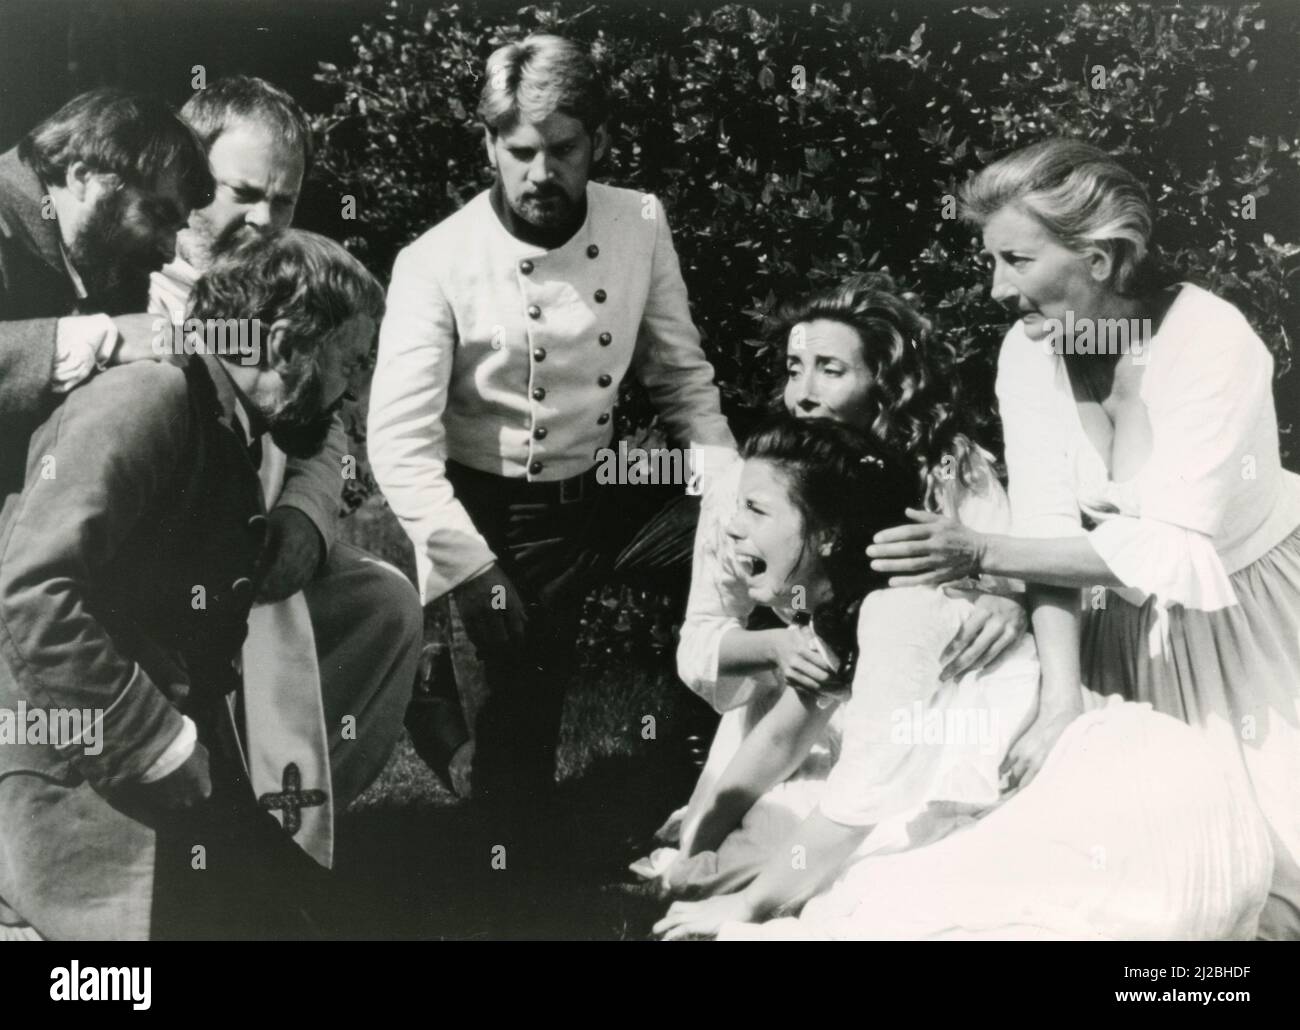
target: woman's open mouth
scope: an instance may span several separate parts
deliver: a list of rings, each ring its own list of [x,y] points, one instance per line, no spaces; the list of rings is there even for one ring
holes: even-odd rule
[[[748,577],[757,577],[766,571],[767,565],[766,561],[756,556],[741,554],[737,554],[737,561]]]

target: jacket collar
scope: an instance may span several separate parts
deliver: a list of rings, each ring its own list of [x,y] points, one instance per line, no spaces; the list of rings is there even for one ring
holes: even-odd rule
[[[489,191],[489,202],[500,224],[510,235],[524,243],[550,251],[560,249],[586,225],[588,204],[586,188],[577,210],[568,224],[555,228],[543,229],[526,222],[514,213],[505,198],[503,186],[499,175]]]
[[[241,405],[249,421],[258,433],[264,430],[264,421],[235,384],[218,356],[208,353],[194,355],[188,360],[202,363],[215,389],[217,403],[220,407],[219,420],[227,427],[242,437],[247,437],[236,411]]]
[[[57,219],[42,217],[42,208],[46,190],[32,168],[19,159],[16,146],[0,155],[0,219],[14,236],[24,242],[29,250],[48,265],[75,290],[74,282],[69,276]]]

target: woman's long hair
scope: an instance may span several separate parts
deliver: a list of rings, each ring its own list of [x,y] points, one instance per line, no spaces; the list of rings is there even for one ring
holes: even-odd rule
[[[790,333],[796,325],[817,320],[835,321],[854,330],[861,341],[863,360],[871,376],[866,399],[873,415],[867,431],[900,461],[915,469],[921,486],[920,501],[934,510],[941,483],[956,480],[968,487],[979,487],[985,464],[975,458],[975,445],[971,439],[975,421],[959,402],[954,349],[932,333],[932,324],[911,304],[911,296],[900,291],[888,274],[865,272],[780,308],[770,328],[771,336],[784,363]]]
[[[742,457],[767,460],[779,468],[788,479],[791,500],[804,520],[803,555],[820,533],[831,540],[831,551],[821,559],[829,580],[832,595],[812,612],[817,632],[842,660],[841,675],[850,682],[858,653],[856,626],[861,602],[870,591],[885,586],[888,578],[871,570],[865,551],[876,532],[905,521],[904,509],[918,501],[915,474],[874,438],[854,428],[825,419],[801,419],[784,412],[764,423],[744,442]]]

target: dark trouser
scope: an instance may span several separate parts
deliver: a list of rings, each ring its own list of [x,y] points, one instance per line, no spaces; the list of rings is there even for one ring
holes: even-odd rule
[[[221,697],[192,712],[210,756],[213,797],[190,812],[179,814],[159,829],[156,842],[152,935],[157,938],[299,938],[328,931],[313,920],[328,915],[329,875],[299,848],[271,814],[259,807],[240,758],[241,748]],[[410,697],[419,653],[422,619],[418,593],[399,571],[357,548],[338,541],[331,550],[324,568],[304,589],[316,641],[335,807],[340,812],[379,775],[402,731],[402,717]],[[344,719],[350,715],[355,732],[344,735]],[[196,868],[195,846],[202,847],[202,868]]]
[[[597,484],[594,470],[564,483],[532,484],[476,471],[448,462],[447,473],[455,492],[524,600],[528,622],[526,646],[517,652],[482,655],[484,689],[475,726],[474,797],[510,819],[539,817],[554,786],[555,759],[565,688],[574,666],[583,604],[590,589],[606,578],[630,579],[651,588],[668,590],[687,583],[699,498],[686,496],[681,486]]]
[[[209,752],[212,796],[187,812],[176,812],[157,823],[151,935],[154,939],[181,940],[208,939],[310,939],[325,933],[317,918],[328,912],[329,875],[295,844],[272,815],[259,807],[241,762],[233,724],[222,697],[199,702],[191,713],[199,729],[199,738]]]
[[[326,727],[329,738],[329,759],[336,812],[344,810],[380,775],[403,732],[403,717],[411,696],[421,644],[422,612],[418,593],[402,573],[359,548],[340,541],[332,546],[324,568],[304,589],[315,637]],[[350,732],[345,734],[345,719],[351,716]]]

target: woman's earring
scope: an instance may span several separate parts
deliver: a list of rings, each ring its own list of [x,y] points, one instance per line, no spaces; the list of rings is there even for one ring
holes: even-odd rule
[[[821,544],[818,550],[819,555],[823,557],[829,557],[832,553],[834,549],[834,544],[830,540]]]

